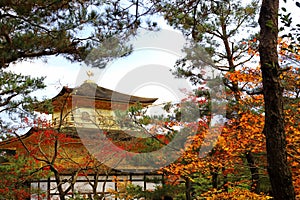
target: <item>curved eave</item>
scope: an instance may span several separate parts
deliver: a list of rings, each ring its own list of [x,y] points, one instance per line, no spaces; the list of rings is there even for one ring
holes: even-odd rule
[[[153,104],[159,98],[148,98],[132,96],[131,97],[129,100],[125,100],[113,99],[109,98],[95,97],[79,95],[74,95],[72,98],[76,97],[81,98],[85,98],[91,100],[95,100],[108,102],[117,103],[134,103],[149,104]],[[134,100],[131,99],[134,98]]]
[[[64,86],[58,94],[49,100],[53,103],[51,104],[54,105],[58,102],[61,102],[62,98],[67,98],[66,94],[67,95],[73,96],[71,98],[77,97],[82,99],[86,98],[88,100],[101,101],[105,102],[112,103],[131,104],[138,103],[142,104],[142,106],[147,106],[152,104],[159,98],[152,98],[135,96],[126,94],[119,92],[114,91],[106,88],[101,87],[93,83],[88,83],[86,82],[77,88],[69,88],[65,86]],[[42,112],[46,112],[47,108],[39,105],[43,105],[43,101],[35,106],[35,111]]]

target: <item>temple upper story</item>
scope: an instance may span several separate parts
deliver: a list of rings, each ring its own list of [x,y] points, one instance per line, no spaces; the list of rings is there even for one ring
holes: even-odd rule
[[[36,105],[36,111],[43,113],[52,113],[52,122],[54,127],[73,127],[81,125],[86,128],[96,125],[101,129],[116,130],[121,130],[120,124],[116,120],[115,111],[125,111],[131,106],[138,104],[143,107],[146,107],[153,104],[158,98],[149,98],[130,95],[115,91],[102,87],[91,81],[85,81],[83,84],[77,87],[71,88],[64,86],[56,96],[49,100]]]

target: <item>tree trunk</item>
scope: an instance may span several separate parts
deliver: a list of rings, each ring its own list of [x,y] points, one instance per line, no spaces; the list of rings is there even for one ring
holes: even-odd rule
[[[259,174],[259,170],[255,163],[255,159],[254,158],[252,152],[248,151],[250,152],[246,152],[246,158],[251,174],[252,179],[252,183],[251,190],[256,193],[258,194],[260,193],[260,189]]]
[[[212,184],[213,188],[217,189],[218,187],[218,168],[217,167],[213,167],[209,170],[211,170],[210,173],[212,177]]]
[[[295,196],[291,173],[287,161],[286,142],[284,126],[283,105],[283,89],[281,85],[279,76],[280,72],[278,60],[277,46],[278,32],[278,16],[279,0],[263,0],[260,12],[259,24],[261,28],[259,49],[263,83],[263,90],[265,105],[265,120],[264,133],[266,137],[266,144],[268,168],[273,195],[275,200],[294,200]]]
[[[186,189],[185,193],[186,197],[186,200],[192,200],[191,193],[191,182],[189,178],[187,176],[185,179],[185,185]]]
[[[228,192],[228,178],[226,173],[224,173],[226,169],[225,167],[222,167],[223,180],[223,184],[222,187],[224,190],[224,191]]]
[[[59,173],[55,170],[55,169],[51,171],[54,173],[55,179],[57,185],[57,189],[59,194],[60,200],[65,200],[65,193],[62,186],[62,181],[61,181]],[[50,168],[54,168],[52,167],[50,166]]]

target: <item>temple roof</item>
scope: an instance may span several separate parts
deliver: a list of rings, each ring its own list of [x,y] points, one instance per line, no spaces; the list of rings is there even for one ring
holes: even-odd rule
[[[87,81],[78,87],[73,88],[69,88],[65,86],[62,89],[59,93],[59,94],[55,96],[55,97],[51,99],[54,100],[61,96],[68,94],[85,97],[88,98],[92,98],[96,100],[112,101],[116,102],[133,103],[139,102],[143,104],[151,104],[157,100],[159,98],[151,98],[135,96],[122,93],[98,86],[96,83]]]
[[[112,90],[99,86],[95,83],[91,81],[86,81],[78,87],[71,88],[64,86],[58,94],[50,100],[55,108],[56,106],[62,104],[58,102],[63,102],[67,97],[70,100],[74,99],[89,100],[94,100],[95,102],[99,101],[110,106],[111,103],[118,103],[129,104],[131,105],[135,103],[139,103],[143,106],[147,106],[152,104],[159,98],[152,98],[142,97],[130,95]],[[43,108],[43,104],[35,105],[35,110],[40,112],[44,112],[46,108]],[[58,107],[61,109],[61,106]]]
[[[98,86],[96,83],[86,81],[80,86],[76,88],[72,88],[71,91],[75,94],[73,95],[78,95],[82,96],[89,97],[101,100],[106,100],[110,101],[112,100],[118,102],[134,102],[147,103],[151,104],[157,100],[157,98],[150,98],[135,96],[122,93]]]

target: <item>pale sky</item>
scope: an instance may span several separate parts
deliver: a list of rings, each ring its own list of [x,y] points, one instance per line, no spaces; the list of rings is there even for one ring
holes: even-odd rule
[[[35,77],[46,76],[45,83],[48,87],[44,90],[33,93],[40,98],[52,98],[60,91],[62,86],[66,86],[73,87],[82,84],[85,80],[89,79],[86,72],[90,70],[94,72],[94,76],[90,78],[95,81],[98,85],[117,91],[139,96],[159,98],[154,104],[159,104],[170,101],[174,102],[178,102],[186,96],[181,90],[186,88],[190,91],[192,86],[184,79],[179,80],[174,77],[170,71],[178,59],[183,57],[181,50],[185,42],[183,36],[178,32],[167,30],[163,30],[158,33],[144,32],[132,42],[134,49],[133,53],[127,57],[118,59],[108,64],[105,69],[87,68],[84,64],[76,63],[71,63],[60,56],[56,57],[53,56],[45,62],[41,60],[28,61],[19,63],[10,67],[15,72]],[[161,111],[154,108],[152,112],[159,112],[154,114],[160,114]],[[158,69],[153,71],[144,72],[146,69]]]
[[[99,79],[99,72],[94,73],[97,80],[95,80],[99,85],[110,89],[114,89],[122,77],[135,68],[144,65],[159,64],[171,67],[173,67],[177,59],[181,56],[178,52],[182,48],[185,41],[180,32],[176,31],[174,40],[168,38],[165,34],[155,33],[155,34],[147,32],[142,34],[142,37],[138,37],[132,41],[135,48],[134,52],[127,57],[118,59],[112,62],[106,67],[105,71],[101,70],[101,76]],[[90,69],[85,68],[84,64],[80,63],[72,63],[61,56],[50,56],[44,60],[38,59],[20,62],[16,64],[12,64],[7,70],[9,70],[26,75],[30,75],[34,77],[46,76],[45,83],[48,87],[42,92],[36,92],[34,95],[41,97],[51,98],[59,92],[62,86],[67,86],[72,87],[80,85],[83,81],[87,79],[86,71]],[[171,27],[167,25],[162,18],[155,17],[163,31],[174,31]],[[153,97],[151,93],[147,92],[144,89],[140,88],[135,90],[133,95],[139,95],[149,97]],[[174,52],[170,51],[171,52],[164,51],[164,45],[162,44],[166,42],[172,45],[168,48],[174,49]],[[160,44],[152,44],[154,40],[155,42]],[[156,47],[162,47],[161,50]],[[156,93],[158,91],[156,87]]]

